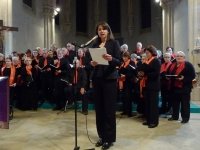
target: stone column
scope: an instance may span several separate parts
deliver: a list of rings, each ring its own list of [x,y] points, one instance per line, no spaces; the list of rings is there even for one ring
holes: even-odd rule
[[[95,22],[94,21],[95,25],[99,22],[100,22],[100,15],[99,6],[100,8],[99,4],[99,0],[95,0],[95,7],[94,5],[95,9],[95,14],[94,18]]]
[[[56,5],[56,0],[43,0],[43,5],[44,21],[44,47],[50,49],[50,45],[55,43],[55,26],[54,13]]]
[[[197,76],[196,77],[199,83],[200,83],[200,69],[198,65],[196,64],[200,63],[200,49],[198,53],[194,53],[194,49],[198,50],[197,49],[199,48],[196,48],[196,38],[199,33],[200,35],[200,19],[199,15],[200,11],[200,0],[190,0],[192,1],[188,2],[188,33],[189,51],[188,53],[189,57],[189,61],[194,65],[195,71]],[[191,95],[191,99],[194,100],[200,100],[200,88],[198,88],[194,87]]]
[[[66,0],[65,4],[66,2],[66,8],[65,12],[66,10],[65,19],[65,24],[64,22],[65,26],[65,31],[68,35],[71,29],[71,25],[70,14],[71,13],[70,6],[71,8],[70,4],[70,0]]]
[[[160,3],[161,6],[163,10],[162,12],[162,16],[163,20],[162,18],[163,30],[162,28],[163,32],[163,50],[165,50],[167,46],[171,46],[174,47],[174,13],[173,6],[174,0],[161,0]]]
[[[128,26],[127,26],[130,37],[134,36],[133,35],[133,27],[134,29],[133,18],[134,14],[133,13],[133,0],[128,0]]]

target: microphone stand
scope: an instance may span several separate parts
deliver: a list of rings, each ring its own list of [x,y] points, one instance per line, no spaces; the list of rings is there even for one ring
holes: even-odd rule
[[[73,86],[73,90],[74,94],[73,99],[74,97],[74,105],[75,109],[74,107],[75,111],[75,145],[74,150],[78,150],[81,148],[77,146],[77,93],[76,84],[78,83],[75,82]],[[75,57],[74,58],[75,62],[73,63],[75,63],[74,68],[75,66],[75,75],[74,76],[76,82],[78,79],[76,79],[76,75],[77,63],[76,65],[77,57],[77,46],[80,47],[76,42],[74,42],[71,44],[75,46]]]
[[[75,82],[73,86],[74,93],[74,97],[72,98],[74,98],[74,102],[75,116],[75,145],[74,150],[79,150],[80,148],[81,147],[77,146],[77,92],[76,85],[77,83]],[[78,58],[77,55],[78,57],[77,51],[78,53],[77,48],[77,47],[82,48],[86,47],[86,45],[82,45],[80,46],[75,42],[70,43],[75,46],[75,54],[74,61],[75,59],[74,65],[75,63],[74,67],[75,69],[75,73],[74,75],[75,81],[79,81],[78,80],[76,77],[76,71],[77,67],[76,62]],[[84,149],[87,150],[95,150],[95,148],[91,148],[93,149]]]

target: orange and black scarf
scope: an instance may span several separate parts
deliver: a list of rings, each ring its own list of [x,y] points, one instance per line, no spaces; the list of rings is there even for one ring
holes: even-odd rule
[[[76,68],[74,77],[73,82],[75,84],[77,84],[78,78],[78,70]]]
[[[161,65],[160,74],[162,72],[166,72],[168,68],[172,63],[170,62],[166,63],[164,63]]]
[[[26,66],[26,70],[27,74],[32,76],[32,71],[31,73],[32,66],[30,65],[31,66]]]
[[[118,80],[119,84],[119,88],[120,90],[123,89],[123,82],[124,82],[126,78],[124,77],[119,77]],[[127,68],[127,67],[130,63],[130,59],[127,61],[122,63],[119,69],[122,68]]]
[[[60,60],[58,60],[56,67],[58,67],[56,68],[60,67]],[[56,75],[60,74],[56,71],[55,74]]]
[[[15,76],[16,70],[16,68],[15,67],[11,65],[10,70],[11,71],[9,79],[9,85],[13,85],[14,83]],[[3,72],[1,72],[2,76],[4,76],[3,71],[4,73],[4,69],[7,67],[5,66],[4,66],[1,71]]]
[[[48,65],[47,64],[47,58],[44,58],[44,66]]]
[[[79,66],[80,66],[84,65],[82,63],[82,57],[80,57],[79,62]]]
[[[136,49],[136,54],[143,52],[141,51],[143,50]]]
[[[178,67],[175,73],[175,75],[177,75],[178,76],[185,67],[185,61],[183,61]],[[181,88],[182,88],[183,82],[184,81],[176,80],[175,79],[174,86]],[[175,64],[174,62],[170,68],[170,75],[171,73],[176,66],[177,66],[177,62],[175,62]],[[171,85],[171,82],[170,83]]]
[[[142,95],[142,90],[146,85],[146,83],[147,77],[145,76],[141,78],[143,79],[140,80],[140,96],[141,98],[145,96]],[[152,57],[144,63],[149,64],[150,64],[150,63],[155,57],[156,56]]]

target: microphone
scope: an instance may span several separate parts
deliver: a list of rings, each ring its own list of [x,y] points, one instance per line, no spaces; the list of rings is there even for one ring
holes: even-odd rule
[[[98,38],[98,35],[97,35],[95,36],[91,39],[91,40],[86,43],[81,45],[82,48],[87,46],[91,44],[92,41]]]

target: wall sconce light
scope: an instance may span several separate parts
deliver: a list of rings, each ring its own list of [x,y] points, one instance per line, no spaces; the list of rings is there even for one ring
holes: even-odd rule
[[[55,17],[60,11],[60,8],[58,6],[55,10],[54,8],[54,13]]]
[[[160,0],[155,0],[156,3],[160,2]]]

